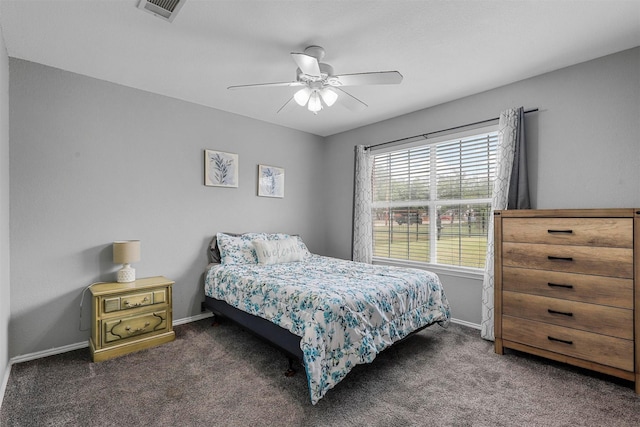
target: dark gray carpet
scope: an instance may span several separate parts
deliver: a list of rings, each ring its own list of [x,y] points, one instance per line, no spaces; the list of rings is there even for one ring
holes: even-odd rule
[[[435,325],[384,352],[370,365],[358,366],[315,406],[310,404],[304,371],[291,378],[283,376],[288,361],[277,350],[234,325],[226,323],[213,328],[209,319],[176,327],[177,341],[158,347],[97,364],[91,363],[88,349],[74,351],[13,366],[0,415],[0,426],[358,426],[640,426],[640,397],[635,395],[629,383],[515,352],[502,356],[494,354],[492,344],[481,339],[477,330],[452,324],[447,330]]]

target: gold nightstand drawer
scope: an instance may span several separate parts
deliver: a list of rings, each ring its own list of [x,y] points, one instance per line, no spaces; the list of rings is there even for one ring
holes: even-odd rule
[[[149,333],[167,330],[167,314],[166,310],[162,310],[137,316],[127,317],[103,322],[104,328],[104,340],[105,344],[140,336]]]
[[[162,289],[162,290],[131,294],[118,297],[104,298],[104,308],[103,306],[104,313],[108,313],[123,310],[157,304],[165,303],[167,300],[166,289]]]
[[[126,309],[139,307],[154,304],[153,297],[153,293],[149,292],[148,293],[144,293],[125,296],[121,298],[121,302],[120,307],[122,309]]]

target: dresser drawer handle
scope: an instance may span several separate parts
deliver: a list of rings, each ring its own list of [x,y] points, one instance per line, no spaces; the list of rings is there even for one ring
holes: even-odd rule
[[[548,309],[548,313],[553,314],[557,314],[567,316],[573,317],[573,313],[571,312],[564,312]]]
[[[572,234],[573,232],[571,229],[567,230],[556,230],[548,229],[548,233],[553,234]]]
[[[565,344],[572,345],[573,343],[573,341],[560,339],[549,336],[548,335],[548,339],[549,341],[553,341],[560,342]]]
[[[141,301],[137,303],[129,303],[126,299],[124,302],[125,306],[128,308],[138,307],[148,302],[149,301],[148,297],[143,297],[145,298]]]
[[[551,260],[568,261],[573,261],[573,258],[571,257],[562,257],[552,256],[548,256],[548,259]]]
[[[125,329],[129,335],[131,335],[139,333],[144,332],[147,327],[150,326],[150,322],[145,322],[145,323],[144,327],[140,328],[137,328],[132,330],[130,326],[126,326]]]
[[[548,285],[550,287],[557,287],[569,289],[573,289],[573,285],[559,284],[557,284],[549,282]]]

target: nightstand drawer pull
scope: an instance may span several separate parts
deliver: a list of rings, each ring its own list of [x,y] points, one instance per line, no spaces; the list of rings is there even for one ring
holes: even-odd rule
[[[573,261],[573,258],[571,257],[563,257],[551,256],[546,257],[550,260],[568,261]]]
[[[573,285],[559,284],[557,284],[549,282],[547,283],[549,287],[557,287],[569,289],[573,289]]]
[[[571,312],[563,312],[550,309],[548,309],[548,313],[553,314],[557,314],[567,316],[573,317],[573,313]]]
[[[132,330],[130,326],[126,326],[125,329],[126,330],[128,335],[131,335],[143,332],[145,332],[145,330],[149,325],[150,327],[150,322],[145,322],[144,327],[140,328],[137,328]]]
[[[565,344],[572,345],[573,343],[573,341],[560,339],[552,337],[553,336],[547,336],[548,340],[551,341],[560,342]]]
[[[131,303],[126,300],[123,301],[123,305],[127,308],[131,308],[138,307],[144,305],[146,305],[150,300],[149,298],[145,296],[141,301],[135,303]]]
[[[124,318],[116,318],[104,321],[103,326],[105,332],[104,337],[104,344],[111,343],[126,339],[131,340],[135,337],[160,331],[166,331],[168,327],[168,314],[166,310],[161,310],[156,312],[152,312]]]
[[[572,234],[573,232],[571,229],[567,230],[556,230],[548,229],[547,232],[551,234]]]

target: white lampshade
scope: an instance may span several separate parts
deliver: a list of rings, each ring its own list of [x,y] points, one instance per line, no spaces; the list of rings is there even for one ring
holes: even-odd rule
[[[123,264],[123,268],[118,271],[117,282],[131,282],[135,281],[135,270],[130,265],[130,263],[140,261],[140,240],[128,240],[126,241],[114,241],[113,246],[113,262],[119,264]]]
[[[329,88],[325,88],[319,92],[322,98],[322,99],[327,106],[330,107],[335,103],[338,98],[338,94],[336,92]]]

